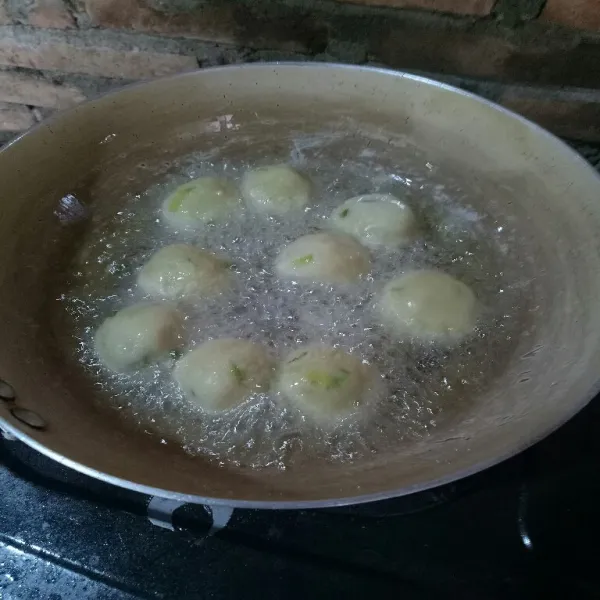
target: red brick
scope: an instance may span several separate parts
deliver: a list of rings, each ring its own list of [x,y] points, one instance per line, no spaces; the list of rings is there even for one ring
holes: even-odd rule
[[[36,0],[28,15],[28,21],[30,25],[37,27],[44,28],[67,29],[75,26],[75,21],[73,15],[71,14],[62,0]]]
[[[504,66],[515,50],[510,43],[503,39],[486,35],[435,29],[425,29],[414,31],[410,28],[396,29],[383,33],[373,40],[370,53],[386,65],[402,69],[435,73],[495,78],[503,74]]]
[[[26,130],[35,124],[36,120],[31,110],[26,106],[21,105],[0,103],[0,131],[7,132],[18,132]]]
[[[498,100],[499,103],[513,111],[519,113],[559,136],[581,141],[600,142],[600,101],[566,100],[523,96],[506,91]]]
[[[523,83],[541,85],[554,85],[600,89],[600,44],[583,36],[577,36],[571,39],[549,36],[512,36],[508,38],[498,35],[469,31],[416,27],[405,24],[383,24],[368,40],[367,51],[371,61],[402,70],[485,78],[506,83]]]
[[[440,12],[451,13],[466,15],[489,15],[494,6],[496,0],[337,0],[343,2],[349,2],[357,4],[380,6],[399,8],[411,8],[422,9]]]
[[[197,36],[209,41],[226,42],[232,42],[235,24],[232,5],[225,6],[207,7],[192,13],[166,14],[149,7],[144,0],[84,0],[85,9],[93,25],[117,29],[128,29],[155,33],[188,36]]]
[[[556,23],[565,26],[575,28],[595,31],[600,30],[600,0],[548,0],[542,13],[541,19],[550,22]]]
[[[59,109],[70,107],[82,101],[86,98],[82,92],[75,87],[55,84],[39,79],[34,76],[17,74],[9,72],[0,72],[0,102],[18,103],[27,105]]]
[[[80,47],[64,43],[28,44],[6,37],[0,38],[0,65],[45,70],[53,70],[71,73],[81,73],[97,76],[131,79],[147,79],[197,69],[197,61],[195,57],[172,54],[136,51],[120,51],[104,47]]]
[[[94,26],[197,38],[207,41],[236,44],[254,48],[275,49],[298,52],[323,52],[327,44],[328,28],[309,12],[288,10],[283,3],[275,3],[269,11],[261,11],[243,3],[233,2],[216,2],[185,13],[164,13],[149,7],[146,0],[83,0],[86,12]]]

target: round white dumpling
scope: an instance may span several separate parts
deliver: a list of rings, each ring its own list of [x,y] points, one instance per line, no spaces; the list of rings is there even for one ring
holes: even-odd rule
[[[391,194],[369,194],[354,197],[348,200],[334,210],[331,215],[330,220],[332,227],[354,236],[365,245],[371,248],[384,247],[393,249],[408,245],[414,240],[418,232],[417,222],[412,209]]]
[[[207,252],[190,245],[182,244],[175,244],[164,247],[155,253],[139,272],[138,279],[138,285],[148,294],[173,299],[188,296],[200,296],[204,297],[216,295],[228,289],[232,282],[232,276],[227,262]]]
[[[204,227],[208,223],[225,221],[239,207],[240,199],[238,191],[235,185],[225,178],[211,177],[201,177],[180,186],[164,201],[162,211],[165,218],[171,225],[178,228],[197,229]]]
[[[276,260],[275,269],[278,275],[284,278],[305,282],[330,283],[348,283],[356,280],[369,271],[370,267],[370,259],[369,252],[353,238],[344,234],[332,233],[319,233],[306,235],[297,239],[282,250]]]
[[[377,371],[372,366],[364,364],[361,359],[340,349],[318,344],[314,344],[296,350],[286,357],[280,368],[278,379],[279,392],[309,418],[321,424],[331,423],[355,412],[368,401],[374,394],[378,377]]]
[[[178,349],[182,345],[183,317],[174,307],[164,304],[153,304],[141,303],[123,309],[105,320],[98,329],[95,336],[95,347],[100,359],[109,369],[119,372],[125,372],[146,366],[168,355],[170,351]]]
[[[281,215],[304,208],[311,200],[311,183],[306,177],[287,165],[275,165],[250,171],[245,174],[242,184],[242,194],[247,203],[260,212],[271,215]]]
[[[451,276],[440,271],[427,269],[409,272],[388,282],[385,286],[378,304],[382,320],[396,335],[418,339],[425,342],[456,343],[474,330],[478,314],[478,302],[473,292],[468,286]]]
[[[172,375],[188,400],[208,412],[216,412],[228,410],[240,404],[253,393],[267,391],[273,372],[273,363],[267,351],[261,346],[247,340],[226,338],[207,341],[185,355],[178,361]]]

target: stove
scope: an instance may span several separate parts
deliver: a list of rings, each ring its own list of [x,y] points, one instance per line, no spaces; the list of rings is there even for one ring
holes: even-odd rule
[[[34,600],[239,599],[360,597],[365,596],[426,600],[453,596],[462,600],[557,598],[600,598],[597,542],[600,538],[600,477],[596,476],[600,457],[600,399],[596,399],[561,429],[522,454],[484,472],[446,486],[394,500],[330,509],[277,511],[232,509],[218,506],[188,505],[116,488],[60,466],[10,437],[0,437],[0,600]],[[579,145],[575,148],[600,168],[600,148]]]

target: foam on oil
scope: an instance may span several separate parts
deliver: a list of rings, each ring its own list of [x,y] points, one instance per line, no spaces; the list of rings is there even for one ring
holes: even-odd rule
[[[158,165],[139,164],[137,168],[160,170],[159,183],[142,192],[129,194],[117,211],[98,211],[75,258],[67,287],[60,296],[66,316],[60,333],[69,359],[77,360],[95,382],[104,405],[121,411],[122,417],[168,444],[181,444],[188,452],[206,456],[224,464],[286,468],[301,460],[353,461],[426,436],[440,423],[459,414],[497,373],[517,336],[514,315],[524,308],[526,282],[520,281],[511,225],[474,209],[472,200],[483,192],[475,186],[464,187],[405,140],[397,141],[390,155],[391,140],[333,131],[312,135],[291,132],[289,142],[254,144],[251,152],[238,148],[249,142],[238,136],[230,153],[227,145]],[[116,375],[103,368],[93,350],[93,335],[102,320],[118,309],[145,298],[135,285],[136,273],[158,248],[174,242],[190,243],[231,259],[238,283],[231,294],[201,303],[181,303],[187,326],[186,350],[215,337],[241,337],[266,345],[279,360],[303,342],[324,342],[357,354],[379,369],[386,392],[363,419],[347,419],[334,428],[322,431],[272,393],[254,396],[238,408],[220,416],[208,416],[185,400],[170,377],[174,359],[128,375]],[[280,248],[302,235],[327,229],[327,216],[344,200],[362,193],[392,193],[410,205],[421,221],[423,237],[410,248],[394,252],[372,251],[372,272],[356,286],[301,285],[277,279],[272,266]],[[189,179],[205,175],[226,176],[238,183],[246,169],[287,161],[305,173],[314,183],[315,203],[303,213],[275,219],[255,214],[243,206],[227,223],[209,226],[200,232],[174,231],[161,219],[160,204],[172,190]],[[386,280],[403,271],[424,266],[438,267],[471,285],[484,309],[477,332],[456,349],[443,350],[390,339],[371,306]]]

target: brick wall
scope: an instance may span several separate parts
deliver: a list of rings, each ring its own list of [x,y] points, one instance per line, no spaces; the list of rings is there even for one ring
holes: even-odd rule
[[[5,140],[49,114],[126,83],[214,65],[263,60],[324,60],[380,65],[427,74],[487,96],[529,116],[564,136],[600,142],[600,0],[0,0],[0,141]]]

